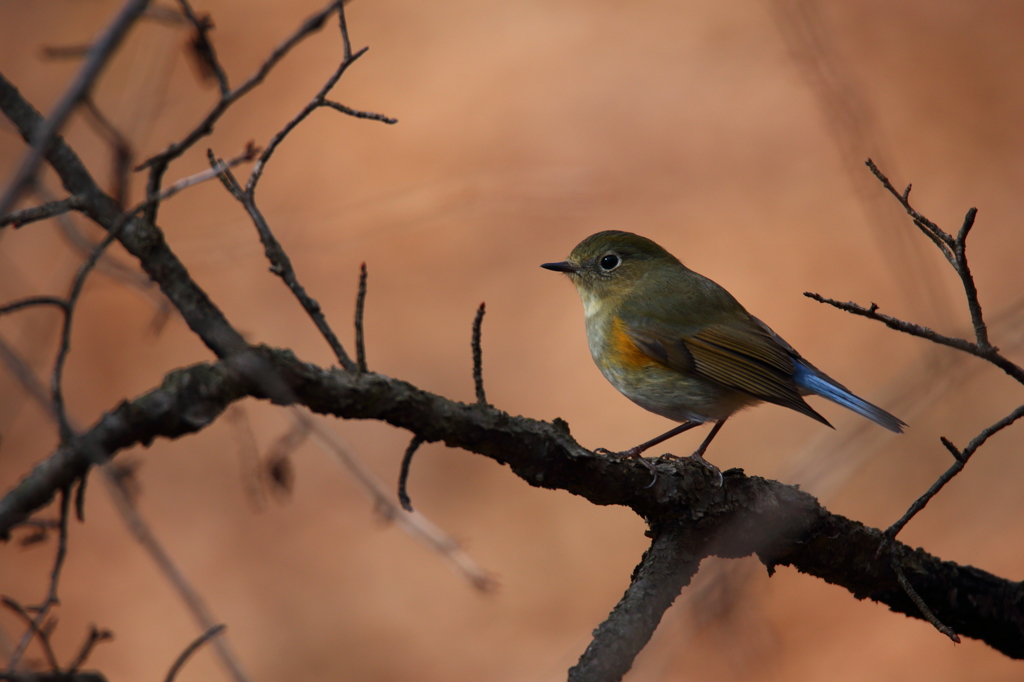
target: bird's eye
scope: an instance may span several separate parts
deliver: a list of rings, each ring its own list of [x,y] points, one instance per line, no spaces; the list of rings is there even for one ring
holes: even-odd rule
[[[614,254],[607,254],[601,258],[600,265],[604,270],[609,271],[613,270],[621,263],[620,258]]]

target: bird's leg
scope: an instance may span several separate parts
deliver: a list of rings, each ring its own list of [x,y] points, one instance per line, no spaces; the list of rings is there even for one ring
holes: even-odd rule
[[[649,467],[654,467],[640,456],[644,451],[694,427],[699,426],[702,422],[687,421],[665,433],[630,449],[619,452],[610,451],[604,448],[599,448],[593,451],[597,454],[608,455],[614,455],[625,458],[639,459]],[[702,447],[706,447],[706,443]]]
[[[705,461],[703,456],[710,443],[715,437],[724,424],[727,419],[722,419],[716,423],[705,439],[696,451],[692,453],[691,457]]]
[[[710,468],[716,476],[717,482],[717,487],[721,487],[723,483],[723,477],[721,471],[714,465],[706,460],[703,456],[708,446],[725,423],[726,419],[722,419],[716,423],[697,450],[692,453],[690,457]]]

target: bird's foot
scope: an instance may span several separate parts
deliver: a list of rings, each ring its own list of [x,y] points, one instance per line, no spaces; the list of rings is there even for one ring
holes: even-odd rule
[[[719,488],[723,487],[724,481],[723,474],[719,468],[705,459],[701,450],[697,450],[687,458],[697,462],[710,469],[710,471],[716,476],[716,487]]]
[[[593,451],[596,454],[615,457],[621,459],[635,459],[652,472],[652,480],[645,488],[649,488],[656,484],[658,473],[654,465],[647,459],[642,456],[643,448],[635,447],[621,452],[611,451],[605,448],[598,448]]]

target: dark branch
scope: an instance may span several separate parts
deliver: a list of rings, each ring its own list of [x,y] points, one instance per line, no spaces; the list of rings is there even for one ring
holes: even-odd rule
[[[360,275],[356,302],[354,319],[357,362],[357,367],[359,371],[363,372],[367,371],[365,348],[364,325],[364,316],[365,302],[367,290],[367,270],[365,262],[360,265]]]
[[[990,362],[1024,385],[1024,369],[1002,356],[994,346],[983,347],[961,338],[945,336],[926,327],[876,312],[879,306],[873,304],[869,309],[852,302],[840,302],[812,292],[804,292],[805,296],[847,312],[881,322],[890,328],[910,335],[918,337],[965,352]]]
[[[185,648],[173,663],[165,678],[165,682],[173,682],[177,674],[195,651],[208,641],[222,632],[227,628],[224,624],[218,624],[209,628]]]
[[[700,546],[693,527],[678,520],[665,528],[654,530],[654,540],[633,573],[629,587],[606,621],[595,630],[593,639],[581,657],[579,663],[569,670],[568,682],[618,682],[631,667],[636,656],[648,642],[664,613],[698,570],[702,556],[695,551]]]
[[[320,106],[331,108],[353,117],[379,121],[391,125],[396,124],[399,120],[378,113],[356,110],[334,101],[330,100],[324,99]]]
[[[101,642],[108,641],[113,639],[113,633],[109,630],[100,630],[91,625],[89,634],[79,653],[69,667],[66,674],[71,675],[75,675],[91,654],[95,646]]]
[[[73,210],[81,208],[82,198],[74,195],[64,199],[16,211],[0,217],[0,227],[8,225],[18,228],[26,224],[58,216]]]
[[[474,321],[472,329],[472,338],[471,343],[473,362],[473,374],[477,404],[486,405],[487,403],[482,374],[482,357],[481,334],[482,321],[485,313],[485,303],[482,302],[478,308]]]
[[[923,509],[932,498],[954,477],[963,469],[970,458],[987,439],[999,431],[1007,427],[1024,416],[1024,404],[1005,417],[982,431],[963,451],[958,450],[949,440],[943,437],[941,441],[954,457],[955,461],[932,485],[929,489],[914,502],[903,516],[885,531],[886,540],[891,541],[914,516]],[[879,551],[884,550],[884,544]]]
[[[327,18],[337,9],[338,3],[333,0],[324,8],[304,21],[298,29],[277,47],[250,78],[241,85],[222,97],[201,123],[197,126],[183,139],[170,145],[166,150],[142,163],[136,170],[141,170],[159,165],[164,167],[194,145],[200,139],[213,131],[214,125],[229,107],[236,101],[261,83],[277,63],[294,47],[306,37],[322,28]]]
[[[267,258],[271,264],[270,271],[280,277],[289,288],[313,321],[341,364],[346,370],[355,371],[357,366],[348,355],[328,323],[319,303],[309,295],[299,281],[287,253],[277,240],[256,204],[252,192],[242,191],[239,184],[230,171],[223,165],[223,161],[214,158],[211,151],[209,159],[213,168],[221,167],[220,176],[225,187],[240,201],[255,225]]]
[[[288,351],[257,347],[252,350],[264,371],[281,378],[301,403],[316,412],[351,419],[377,419],[420,435],[425,443],[439,441],[495,459],[533,486],[566,490],[599,505],[626,505],[656,526],[681,518],[699,519],[700,538],[716,538],[704,551],[731,558],[757,553],[767,566],[786,565],[844,587],[858,598],[872,598],[914,618],[923,616],[900,586],[887,558],[875,558],[884,533],[825,510],[810,496],[794,487],[729,470],[718,488],[706,468],[690,460],[658,461],[658,482],[649,489],[650,471],[639,463],[594,455],[577,445],[561,420],[549,423],[508,415],[494,408],[457,403],[380,374],[324,369],[299,361]],[[231,403],[246,396],[266,397],[260,384],[225,361],[173,371],[158,388],[109,412],[75,443],[59,449],[0,500],[0,534],[6,536],[13,525],[47,503],[57,489],[81,475],[90,460],[87,447],[110,453],[160,437],[174,438],[203,429]],[[962,635],[980,639],[1009,656],[1024,659],[1024,586],[973,568],[941,560],[895,542],[904,557],[903,569],[915,576],[915,589],[939,619]]]
[[[424,441],[417,435],[412,438],[402,458],[398,488],[398,498],[403,509],[408,512],[412,512],[413,508],[411,504],[411,500],[407,492],[407,482],[413,456],[423,442]]]

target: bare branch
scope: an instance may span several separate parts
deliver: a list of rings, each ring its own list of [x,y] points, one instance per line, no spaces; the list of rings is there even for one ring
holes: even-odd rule
[[[892,329],[962,351],[986,360],[998,367],[1024,385],[1024,369],[1008,360],[999,353],[997,348],[990,346],[984,348],[964,339],[942,335],[926,327],[905,321],[877,312],[878,306],[874,304],[868,309],[852,302],[843,303],[812,292],[805,292],[804,296],[847,312],[881,322]]]
[[[357,118],[373,120],[379,121],[389,125],[396,124],[399,120],[379,113],[356,110],[334,101],[330,100],[324,99],[320,106],[334,109],[347,115]]]
[[[363,372],[367,371],[365,348],[364,327],[364,315],[365,301],[367,290],[367,270],[365,262],[360,265],[360,275],[356,303],[354,320],[357,363],[358,371]]]
[[[218,624],[209,628],[185,648],[174,662],[168,672],[164,682],[173,682],[177,674],[194,652],[198,650],[205,643],[218,635],[226,629],[226,625],[222,624]]]
[[[32,137],[32,148],[26,155],[0,200],[0,215],[6,214],[35,175],[37,168],[66,120],[83,96],[87,94],[108,60],[130,28],[147,7],[149,0],[127,0],[121,10],[100,36],[90,47],[83,66],[48,118]]]
[[[63,299],[51,296],[32,296],[0,307],[0,315],[32,307],[43,306],[54,306],[62,309],[66,314],[69,303]]]
[[[581,657],[578,664],[569,670],[568,682],[618,682],[630,668],[636,656],[649,640],[664,613],[698,570],[700,561],[699,540],[693,537],[693,529],[682,523],[677,522],[665,528],[653,530],[654,539],[633,573],[630,585],[606,621],[595,630],[593,639]]]
[[[896,198],[911,217],[915,225],[933,241],[940,249],[949,262],[956,267],[955,260],[952,252],[955,242],[954,238],[943,230],[936,224],[914,209],[909,202],[910,184],[902,194],[896,190],[885,175],[881,172],[871,159],[867,159],[866,164],[887,190]]]
[[[900,585],[920,611],[923,617],[941,633],[947,636],[955,643],[960,643],[960,638],[953,629],[948,627],[938,620],[921,597],[914,589],[906,577],[898,557],[894,554],[891,559],[891,565],[894,572]]]
[[[472,338],[471,342],[473,362],[473,374],[477,404],[483,405],[487,405],[486,395],[485,395],[482,372],[482,360],[481,331],[482,323],[485,312],[485,303],[482,302],[478,308],[474,321],[472,329]]]
[[[227,76],[217,57],[215,49],[210,39],[209,32],[213,27],[213,23],[209,15],[197,16],[194,12],[188,0],[177,0],[184,15],[192,26],[194,31],[191,41],[192,53],[196,58],[202,69],[216,79],[222,97],[229,96],[230,88]]]
[[[66,672],[67,675],[74,675],[87,660],[95,646],[101,642],[108,641],[113,639],[113,633],[109,630],[103,629],[101,630],[91,625],[89,634],[79,653],[71,664]]]
[[[355,371],[359,368],[349,357],[335,334],[327,322],[319,303],[308,294],[297,278],[289,257],[274,235],[261,212],[256,205],[252,193],[247,191],[237,193],[239,185],[230,170],[222,167],[219,174],[224,184],[242,203],[256,227],[267,258],[271,264],[270,271],[281,278],[299,301],[332,349],[342,366],[349,371]],[[211,165],[215,168],[221,163],[210,154]]]
[[[410,498],[407,492],[407,482],[413,456],[423,442],[423,441],[418,435],[414,435],[408,446],[402,458],[398,488],[398,498],[403,509],[408,512],[414,512]]]
[[[251,76],[241,85],[222,97],[200,124],[181,140],[170,145],[167,149],[142,163],[135,170],[141,170],[160,166],[164,167],[194,145],[196,141],[212,132],[214,125],[228,108],[236,101],[262,82],[276,64],[294,47],[306,37],[322,28],[326,20],[338,7],[336,0],[332,0],[326,7],[305,20],[295,32],[279,45]]]
[[[956,239],[954,248],[955,268],[963,284],[976,339],[979,346],[985,350],[991,347],[988,337],[987,327],[984,320],[976,286],[968,264],[966,252],[966,239],[975,221],[977,208],[969,209]]]
[[[69,503],[70,499],[70,487],[63,487],[61,491],[60,508],[58,526],[58,545],[51,574],[47,593],[43,602],[37,606],[23,608],[12,600],[4,599],[4,603],[29,621],[29,628],[10,657],[8,664],[8,672],[13,672],[17,667],[33,636],[37,636],[51,665],[51,669],[56,671],[60,669],[50,647],[49,639],[43,631],[42,627],[50,611],[51,607],[59,603],[57,595],[59,581],[67,551]],[[35,617],[28,616],[28,611],[35,611]]]
[[[308,104],[272,138],[256,163],[246,185],[246,194],[250,196],[251,200],[266,165],[276,149],[289,133],[318,108],[322,106],[326,96],[352,63],[368,51],[368,47],[364,47],[355,53],[346,56],[329,79],[309,104]]]
[[[41,627],[38,618],[34,618],[16,601],[3,595],[0,599],[0,604],[5,606],[24,620],[29,628],[23,641],[30,641],[33,636],[38,637],[50,668],[54,671],[60,671],[60,667],[52,648],[47,632]],[[15,651],[15,656],[12,656],[7,673],[13,673],[15,667],[19,661],[24,650],[19,644],[19,649]]]
[[[73,195],[64,199],[16,211],[0,217],[0,227],[8,225],[18,228],[26,224],[55,217],[73,210],[79,210],[83,204],[83,197]]]
[[[914,502],[903,516],[885,531],[886,543],[880,546],[879,553],[883,552],[888,542],[892,540],[913,517],[924,508],[931,499],[953,478],[962,471],[970,457],[994,434],[1009,426],[1024,416],[1024,404],[1002,419],[983,430],[979,435],[974,438],[964,450],[960,451],[946,438],[941,439],[944,446],[953,454],[955,461],[932,485],[929,489]]]

